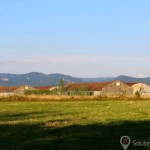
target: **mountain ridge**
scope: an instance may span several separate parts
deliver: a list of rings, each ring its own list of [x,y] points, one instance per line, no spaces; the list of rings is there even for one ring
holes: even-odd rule
[[[126,83],[132,83],[130,82],[134,83],[138,83],[141,82],[146,84],[150,84],[150,77],[143,78],[129,77],[131,76],[121,75],[117,77],[113,80],[120,80]]]
[[[91,82],[109,82],[113,81],[118,80],[122,81],[126,83],[132,82],[133,83],[137,83],[141,82],[150,85],[150,77],[144,78],[137,78],[124,75],[120,75],[116,77],[108,77],[90,78],[84,78],[74,77],[72,76],[59,73],[46,74],[38,72],[29,72],[31,73],[21,74],[4,73],[0,73],[0,86],[18,86],[27,84],[33,86],[43,86],[54,85],[58,85],[60,80],[63,79],[65,83],[66,84],[74,82],[74,83]]]
[[[27,84],[33,86],[43,86],[54,85],[58,85],[60,80],[63,79],[65,83],[76,82],[76,83],[83,82],[79,79],[68,75],[58,74],[60,73],[49,74],[45,74],[37,72],[29,72],[31,73],[23,74],[14,74],[4,73],[0,73],[0,85],[3,86],[18,86]]]

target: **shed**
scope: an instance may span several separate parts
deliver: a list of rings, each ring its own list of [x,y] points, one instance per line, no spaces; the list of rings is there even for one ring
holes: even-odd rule
[[[37,90],[42,90],[40,91],[50,90],[51,87],[52,89],[52,86],[35,86],[37,87],[33,87]]]
[[[14,95],[14,91],[19,87],[17,86],[0,86],[0,96],[13,96]]]
[[[50,87],[49,90],[52,91],[57,90],[61,87],[57,86],[52,86],[54,87]]]
[[[71,84],[67,86],[68,95],[92,95],[97,96],[101,95],[102,91],[102,88],[107,85],[111,83],[109,82],[98,82],[94,83],[88,82],[90,83],[77,83]]]
[[[106,86],[102,89],[102,95],[105,96],[112,97],[127,96],[131,96],[132,94],[132,88],[128,85],[120,81],[116,81],[114,82],[113,82]]]
[[[150,86],[147,86],[146,88],[141,91],[141,97],[146,98],[150,98]]]
[[[141,91],[143,91],[146,87],[147,89],[148,85],[143,83],[137,83],[131,86],[133,90],[133,95],[137,94],[135,93],[137,92],[141,93]]]
[[[14,90],[14,95],[20,95],[25,93],[25,91],[32,90],[37,90],[33,87],[28,85],[24,85],[22,86],[21,86]]]

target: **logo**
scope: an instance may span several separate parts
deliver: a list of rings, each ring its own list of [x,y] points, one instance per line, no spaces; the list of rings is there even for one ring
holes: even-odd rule
[[[124,150],[128,150],[127,149],[129,146],[131,142],[131,141],[130,137],[126,136],[122,136],[120,139],[120,143],[124,149]]]

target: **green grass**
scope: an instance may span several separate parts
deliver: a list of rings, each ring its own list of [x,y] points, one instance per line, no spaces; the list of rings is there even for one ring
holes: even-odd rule
[[[76,101],[56,102],[0,102],[0,150],[17,150],[21,149],[28,150],[69,150],[118,150],[124,149],[120,145],[119,141],[121,136],[125,135],[129,135],[132,139],[141,140],[145,140],[150,141],[150,101],[83,101]],[[136,147],[130,146],[129,149],[150,149],[150,147]]]

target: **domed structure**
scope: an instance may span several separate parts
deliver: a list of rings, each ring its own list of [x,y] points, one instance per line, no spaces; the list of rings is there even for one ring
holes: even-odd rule
[[[137,83],[131,86],[133,90],[133,95],[137,92],[141,93],[144,89],[148,87],[149,86],[143,83]]]
[[[141,92],[141,97],[150,98],[150,86],[149,86],[142,91]]]

